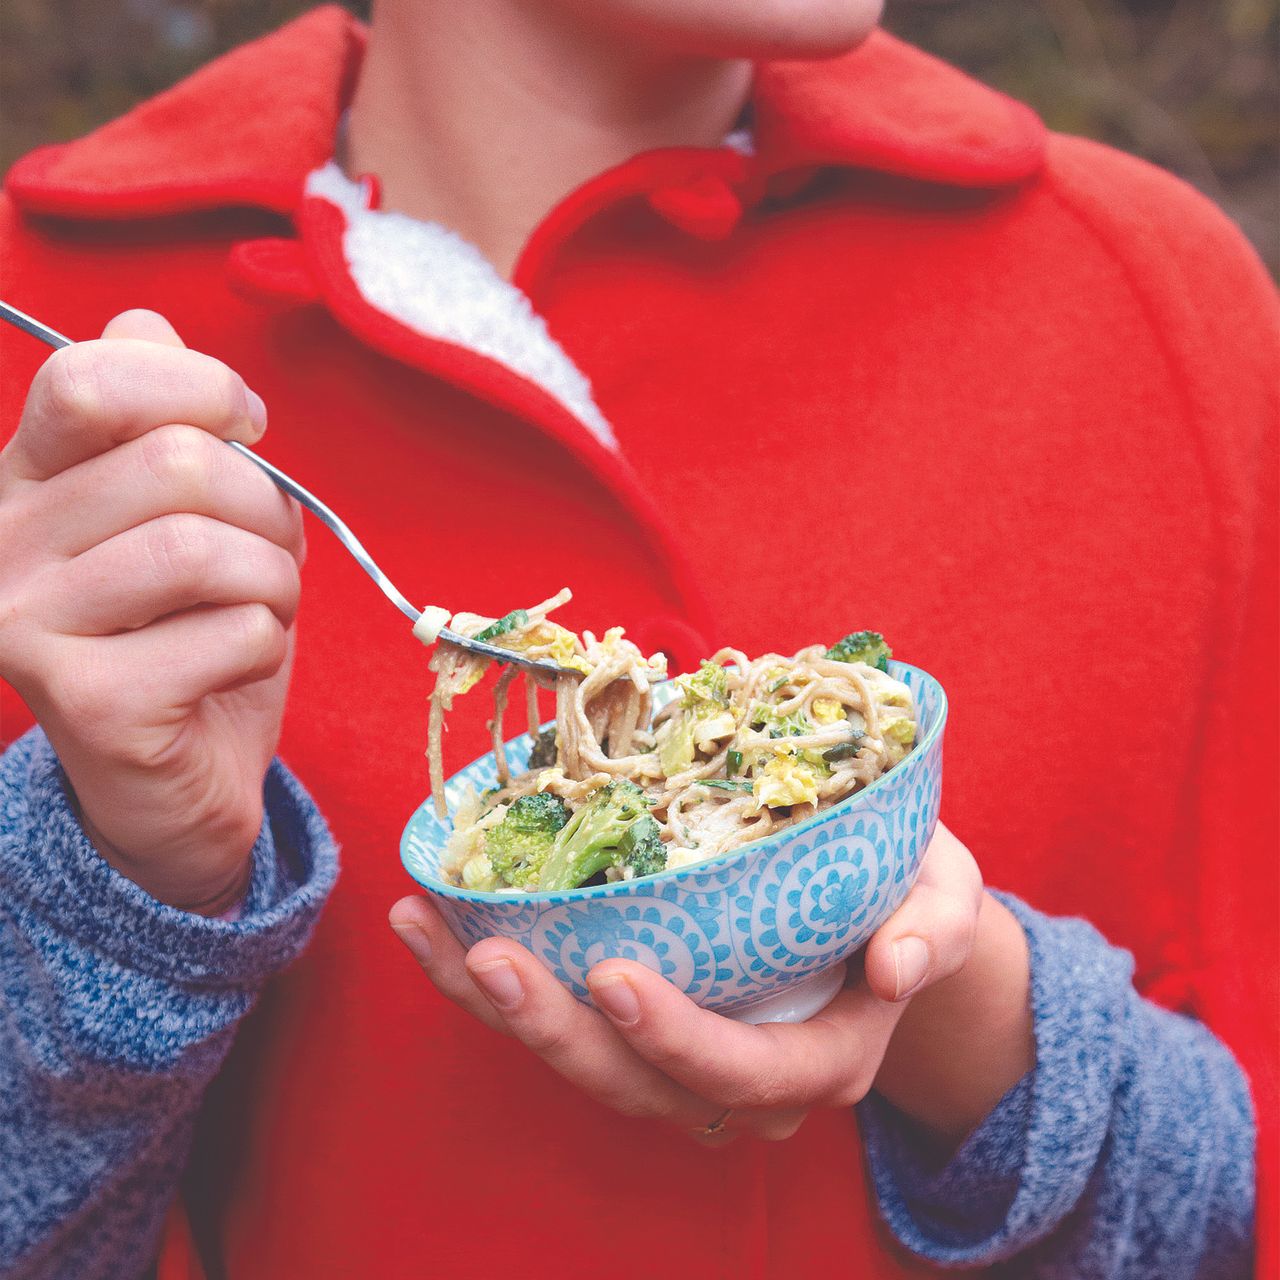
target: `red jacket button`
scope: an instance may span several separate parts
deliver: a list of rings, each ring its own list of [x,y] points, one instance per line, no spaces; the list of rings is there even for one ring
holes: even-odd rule
[[[309,304],[320,300],[321,294],[307,265],[302,247],[298,241],[280,238],[266,238],[238,243],[230,250],[227,266],[229,280],[234,290],[252,301],[275,303]]]
[[[742,216],[743,208],[740,198],[726,181],[717,175],[708,175],[687,184],[661,188],[649,193],[649,203],[662,216],[681,229],[701,239],[718,240],[726,238],[733,232]]]

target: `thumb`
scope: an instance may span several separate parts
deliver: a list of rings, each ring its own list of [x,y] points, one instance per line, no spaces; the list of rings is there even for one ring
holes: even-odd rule
[[[156,312],[144,309],[133,309],[120,313],[108,322],[102,333],[103,339],[134,339],[177,348],[186,348],[184,343],[168,320]]]
[[[982,878],[976,863],[967,848],[940,823],[926,852],[916,884],[904,902],[874,936],[865,951],[865,976],[873,991],[883,1000],[898,1001],[957,972],[968,961],[982,899]]]

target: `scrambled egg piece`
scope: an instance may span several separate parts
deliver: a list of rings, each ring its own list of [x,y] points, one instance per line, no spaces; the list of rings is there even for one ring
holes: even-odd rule
[[[527,652],[536,648],[548,647],[550,658],[560,665],[589,674],[591,669],[587,661],[576,653],[576,638],[572,632],[555,623],[543,619],[522,635],[514,638],[507,636],[499,637],[494,643],[516,652]]]
[[[469,692],[482,678],[485,672],[486,661],[482,659],[474,660],[472,665],[456,690],[454,696],[460,696]]]
[[[779,754],[772,759],[754,781],[753,788],[757,812],[760,807],[776,808],[804,803],[816,803],[818,799],[816,772],[804,762],[793,755]]]
[[[553,623],[543,624],[554,633],[546,640],[540,640],[540,643],[549,643],[552,657],[561,666],[581,671],[585,674],[589,674],[591,669],[589,664],[575,652],[576,638],[569,630]]]
[[[892,719],[881,725],[882,734],[885,738],[902,746],[909,746],[914,742],[916,733],[916,725],[909,717],[903,716]]]
[[[810,706],[810,713],[815,723],[822,725],[833,724],[845,718],[844,705],[836,698],[814,698]]]
[[[895,715],[882,710],[880,714],[880,732],[885,744],[887,767],[892,767],[906,757],[915,741],[917,726],[909,716],[904,714]]]

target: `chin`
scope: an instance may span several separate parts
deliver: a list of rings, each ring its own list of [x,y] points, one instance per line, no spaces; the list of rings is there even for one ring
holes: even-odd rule
[[[858,46],[879,23],[884,0],[555,0],[577,16],[631,39],[643,41],[659,52],[720,58],[832,58]]]

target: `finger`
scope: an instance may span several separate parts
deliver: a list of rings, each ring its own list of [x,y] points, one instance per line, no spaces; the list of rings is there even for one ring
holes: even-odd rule
[[[17,527],[23,538],[59,555],[74,556],[117,534],[166,514],[183,513],[213,517],[258,535],[290,551],[300,562],[305,552],[301,511],[258,467],[201,429],[184,425],[162,426],[118,447],[72,466],[42,485],[24,491],[29,514]]]
[[[204,516],[177,514],[153,520],[110,538],[54,570],[46,607],[45,626],[63,635],[102,636],[139,629],[160,618],[201,605],[232,605],[258,603],[266,605],[285,628],[291,625],[299,603],[300,577],[297,562],[286,550],[252,533]]]
[[[718,1147],[734,1140],[738,1127],[766,1140],[779,1140],[793,1134],[805,1117],[802,1111],[733,1117],[734,1128],[709,1136],[700,1131],[716,1117],[717,1107],[645,1072],[636,1080],[634,1059],[619,1059],[616,1037],[601,1044],[599,1021],[556,982],[554,995],[563,995],[570,1001],[569,1015],[586,1014],[567,1025],[557,1015],[550,1030],[540,1024],[542,1016],[532,1004],[512,1012],[508,978],[502,1013],[481,990],[464,960],[468,960],[486,980],[493,981],[490,966],[514,962],[522,990],[515,1003],[520,1006],[532,989],[535,1004],[542,993],[535,974],[531,982],[523,949],[494,940],[478,945],[468,958],[436,908],[424,897],[407,897],[394,905],[389,916],[391,925],[437,989],[450,1000],[492,1028],[508,1035],[517,1034],[516,1023],[524,1027],[524,1041],[572,1082],[602,1102],[626,1114],[658,1116],[679,1126],[701,1144]],[[556,1047],[563,1042],[590,1050],[584,1054],[571,1047],[561,1060]],[[529,956],[530,968],[542,968]],[[560,1001],[551,1000],[552,1012]]]
[[[780,1108],[771,1110],[735,1111],[730,1118],[728,1133],[741,1132],[762,1141],[775,1142],[784,1141],[795,1135],[809,1114],[808,1108]]]
[[[93,761],[147,770],[164,769],[170,752],[167,746],[157,750],[155,728],[167,725],[180,727],[201,699],[211,694],[251,687],[287,673],[293,638],[264,605],[240,605],[195,610],[160,621],[139,631],[111,637],[47,637],[46,663],[60,673],[57,681],[20,690],[60,751],[76,753],[87,767]],[[269,695],[273,705],[279,701],[279,693]],[[266,767],[246,762],[246,768]]]
[[[799,1130],[808,1114],[808,1109],[793,1108],[767,1110],[733,1109],[721,1129],[714,1133],[706,1133],[706,1126],[689,1130],[688,1135],[700,1145],[711,1147],[725,1146],[741,1137],[750,1137],[760,1141],[777,1142],[788,1140]]]
[[[125,339],[130,338],[183,349],[186,345],[168,320],[157,312],[145,309],[130,309],[110,319],[101,334],[103,339]]]
[[[424,896],[409,896],[394,904],[389,914],[389,923],[433,985],[444,997],[492,1029],[504,1035],[511,1034],[505,1022],[475,984],[465,966],[466,952],[434,906]]]
[[[84,342],[58,350],[37,370],[19,426],[4,455],[6,468],[21,479],[42,480],[157,427],[173,423],[191,424],[223,439],[255,443],[265,431],[266,413],[260,399],[222,362],[197,352],[130,338]]]
[[[748,1025],[700,1008],[660,976],[633,962],[612,960],[597,965],[588,976],[590,991],[625,1041],[645,1060],[698,1095],[736,1109],[808,1108],[814,1105],[841,1106],[859,1100],[868,1089],[903,1007],[881,1001],[861,983],[846,987],[822,1013],[805,1023]]]
[[[549,1065],[583,1092],[624,1115],[660,1118],[683,1128],[703,1127],[716,1113],[715,1104],[686,1090],[632,1052],[600,1013],[579,1002],[529,951],[506,939],[490,938],[473,947],[467,958],[467,969],[505,1021],[512,1033]]]
[[[184,710],[209,694],[225,692],[277,676],[289,656],[289,632],[268,606],[259,602],[200,608],[162,619],[140,630],[119,635],[82,639],[81,643],[100,646],[105,667],[144,673],[137,683],[138,707],[165,706]]]
[[[115,636],[45,638],[49,649],[45,662],[59,671],[59,679],[28,697],[39,720],[53,719],[75,727],[75,736],[107,759],[146,763],[135,759],[134,742],[147,739],[152,726],[185,716],[199,700],[211,694],[248,686],[278,676],[290,657],[290,635],[265,604],[248,604],[195,609],[154,623],[140,630]]]
[[[982,897],[982,880],[978,866],[966,847],[949,830],[939,825],[924,857],[917,882],[903,904],[874,935],[865,952],[864,964],[867,981],[873,991],[884,1000],[902,1000],[957,972],[964,965],[972,948]]]

